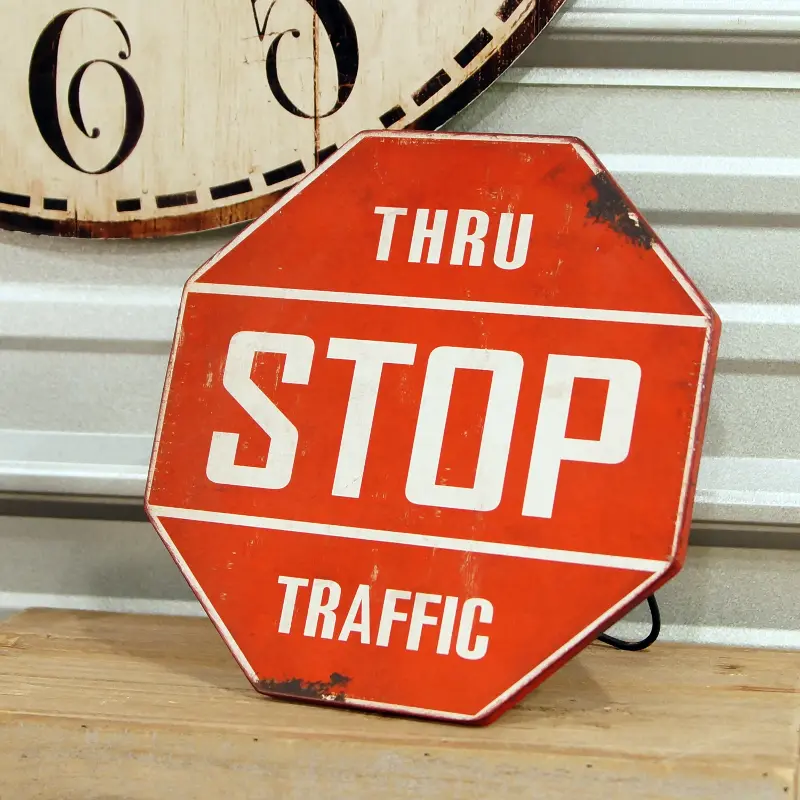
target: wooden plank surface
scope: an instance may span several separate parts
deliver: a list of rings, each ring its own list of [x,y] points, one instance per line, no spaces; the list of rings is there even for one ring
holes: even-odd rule
[[[594,644],[491,727],[468,728],[271,701],[254,693],[207,620],[32,610],[0,622],[0,799],[107,800],[163,798],[383,798],[688,798],[799,799],[800,727],[800,653],[657,644],[645,653],[627,654]]]

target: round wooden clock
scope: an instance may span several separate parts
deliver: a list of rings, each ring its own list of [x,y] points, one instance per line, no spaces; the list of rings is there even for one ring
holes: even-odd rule
[[[0,225],[37,232],[96,237],[141,237],[202,230],[257,217],[288,188],[360,130],[387,128],[436,129],[477,95],[536,37],[564,0],[157,0],[88,0],[87,6],[61,0],[3,0],[0,52],[3,104],[0,170]]]

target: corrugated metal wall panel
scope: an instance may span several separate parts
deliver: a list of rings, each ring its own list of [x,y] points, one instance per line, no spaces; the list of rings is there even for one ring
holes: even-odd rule
[[[731,544],[747,522],[745,544],[764,545],[780,529],[782,546],[800,547],[800,428],[795,421],[800,401],[800,212],[800,61],[800,0],[583,0],[571,3],[541,41],[496,85],[449,127],[464,130],[580,135],[601,157],[719,310],[724,328],[695,516],[698,531],[721,530],[716,544]],[[230,230],[153,242],[85,242],[0,233],[0,406],[0,491],[141,497],[180,288],[192,270],[234,235]],[[0,542],[14,543],[15,562],[29,560],[31,569],[0,573],[0,605],[18,605],[33,597],[119,597],[161,604],[188,597],[178,581],[160,590],[166,556],[153,537],[135,546],[107,524],[28,521],[0,520]],[[666,595],[666,621],[707,631],[736,626],[736,607],[740,626],[764,629],[749,640],[764,643],[800,625],[795,615],[781,616],[763,597],[762,583],[795,557],[779,551],[693,549],[694,565]],[[781,582],[784,607],[800,608],[800,582]],[[733,594],[727,612],[722,589],[711,603],[703,586],[716,585]],[[58,547],[42,549],[36,531]],[[148,536],[145,525],[136,525],[136,536]],[[106,580],[109,571],[116,576],[113,591]],[[107,535],[114,544],[91,545]]]
[[[764,43],[799,43],[800,3],[654,0],[584,0],[569,6],[542,43],[450,127],[463,130],[574,134],[595,149],[720,311],[724,330],[696,513],[696,519],[800,524],[800,426],[792,425],[800,394],[800,288],[795,261],[800,241],[800,72],[759,70]],[[74,242],[0,233],[0,369],[7,378],[0,386],[0,491],[140,496],[180,287],[191,271],[233,234],[227,231],[157,242]],[[698,62],[697,44],[706,43],[712,69]],[[682,68],[685,53],[694,52],[693,69]],[[586,66],[587,50],[601,66]],[[718,47],[732,47],[727,63]],[[636,47],[649,42],[652,53]]]

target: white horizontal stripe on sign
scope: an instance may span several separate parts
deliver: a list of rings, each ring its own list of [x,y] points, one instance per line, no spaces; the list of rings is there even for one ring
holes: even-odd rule
[[[196,293],[358,305],[481,313],[489,314],[642,324],[702,328],[708,325],[707,317],[700,315],[669,314],[603,309],[579,308],[436,298],[432,298],[285,288],[222,284],[193,283],[187,291]]]
[[[352,292],[329,292],[316,289],[287,289],[270,286],[239,286],[227,283],[193,283],[187,291],[203,294],[223,294],[238,297],[264,297],[276,300],[304,300],[315,303],[341,303],[360,306],[385,306],[389,308],[420,308],[438,311],[468,311],[481,314],[502,314],[515,317],[546,317],[552,319],[579,319],[597,322],[628,322],[640,325],[668,325],[673,327],[704,328],[708,323],[706,317],[695,314],[658,314],[645,311],[619,311],[603,308],[570,308],[566,306],[536,306],[519,303],[492,303],[479,300],[458,300],[440,297],[407,297],[403,295],[381,294],[363,294]]]
[[[379,542],[492,555],[631,570],[645,572],[657,572],[666,568],[669,562],[648,559],[542,548],[511,544],[370,529],[311,522],[270,518],[211,511],[158,506],[150,506],[150,513],[159,519],[168,518],[197,521],[349,539]]]

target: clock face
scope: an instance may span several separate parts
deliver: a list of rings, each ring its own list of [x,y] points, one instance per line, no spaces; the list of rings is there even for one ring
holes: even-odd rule
[[[550,20],[564,0],[96,0],[86,7],[62,0],[2,0],[0,35],[0,73],[3,77],[3,116],[0,125],[0,226],[65,235],[113,237],[157,236],[212,228],[257,217],[283,192],[355,134],[364,129],[437,128],[490,84]]]

